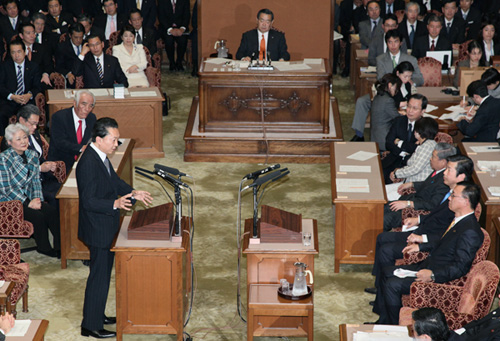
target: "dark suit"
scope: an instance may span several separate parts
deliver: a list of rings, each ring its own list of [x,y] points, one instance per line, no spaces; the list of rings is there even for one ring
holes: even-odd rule
[[[414,45],[412,51],[412,55],[418,59],[426,56],[427,51],[430,51],[429,35],[424,35],[426,36],[421,36],[415,39]],[[435,43],[435,51],[451,51],[452,47],[451,43],[445,36],[440,35],[438,39]],[[445,29],[443,28],[441,32]],[[451,65],[451,62],[448,63]]]
[[[440,204],[446,194],[449,190],[448,186],[444,184],[443,179],[444,172],[443,171],[432,177],[432,174],[428,176],[426,180],[422,182],[416,182],[414,185],[416,192],[408,195],[401,196],[398,200],[409,201],[413,201],[414,209],[419,210],[431,210]],[[389,207],[391,202],[384,205],[384,231],[388,231],[402,225],[402,221],[401,210],[397,211],[391,211]]]
[[[50,31],[54,32],[54,30],[59,30],[59,32],[55,32],[55,33],[60,34],[67,33],[70,25],[74,23],[73,16],[72,14],[65,12],[61,12],[59,16],[59,21],[57,22],[55,18],[49,14],[46,17],[46,26]]]
[[[482,51],[483,58],[485,59],[486,65],[486,66],[490,66],[491,64],[491,60],[486,58],[486,49],[485,44],[482,38],[482,36],[478,41],[480,44]],[[493,42],[493,55],[500,55],[500,43],[499,41],[494,39]]]
[[[100,37],[102,41],[105,41],[105,35],[104,30],[98,27],[92,26],[88,34],[84,34],[84,43],[87,42],[88,38],[88,36],[92,35],[96,35]]]
[[[363,21],[370,19],[368,15],[367,8],[362,5],[362,6],[357,7],[353,12],[353,18],[352,20],[354,28],[356,33],[359,33],[359,24]]]
[[[444,283],[461,277],[467,274],[471,267],[477,251],[483,242],[484,236],[473,213],[472,213],[455,224],[439,241],[429,256],[423,261],[419,263],[405,266],[394,266],[386,267],[381,275],[381,279],[377,294],[373,311],[380,315],[379,322],[382,324],[397,324],[399,319],[399,312],[402,305],[401,300],[401,296],[409,293],[411,284],[414,282],[415,278],[405,278],[401,279],[393,275],[393,271],[397,268],[401,268],[416,271],[427,269],[433,271],[436,283]]]
[[[410,39],[410,32],[408,30],[407,20],[405,16],[402,22],[398,25],[398,29],[401,33],[402,34],[405,41],[408,49],[412,49],[414,47],[413,46]],[[414,44],[417,37],[424,36],[428,34],[428,32],[426,26],[423,22],[417,20],[414,28],[415,32],[413,44]]]
[[[146,27],[142,27],[143,36],[141,37],[143,46],[147,47],[152,56],[154,54],[157,52],[157,41],[158,39],[156,30]]]
[[[95,27],[100,28],[105,34],[108,18],[108,14],[104,14],[100,13],[102,14],[96,16],[93,23],[93,27]],[[126,15],[124,14],[117,14],[116,21],[117,26],[115,30],[120,31],[127,22],[128,24],[128,19]]]
[[[94,17],[98,14],[102,13],[102,5],[100,0],[70,0],[64,5],[64,9],[70,13],[75,17],[83,13],[86,13]]]
[[[440,12],[441,12],[442,6],[441,1],[439,0],[431,0],[431,11],[434,10]],[[420,11],[419,15],[422,16],[426,16],[428,12],[427,13],[427,8],[428,7],[424,6],[424,1],[422,0],[417,0],[413,1],[420,5]]]
[[[497,139],[497,134],[499,130],[500,116],[498,113],[498,109],[500,106],[500,100],[491,96],[486,98],[477,111],[476,114],[470,123],[465,120],[458,122],[457,126],[462,133],[467,137],[462,140],[464,141],[473,142],[495,142]]]
[[[91,52],[88,52],[85,56],[82,62],[78,57],[75,61],[73,68],[73,73],[75,76],[79,76],[83,75],[83,80],[86,88],[113,88],[114,83],[122,84],[126,87],[128,87],[128,81],[122,70],[117,58],[103,53],[101,58],[104,58],[104,62],[100,59],[101,65],[104,64],[103,78],[102,83],[98,73],[95,59]]]
[[[476,7],[471,7],[465,19],[466,31],[466,36],[465,41],[473,39],[477,39],[480,31],[482,15],[480,11]],[[460,8],[459,9],[455,16],[463,19],[462,12]]]
[[[89,114],[85,120],[86,128],[82,137],[82,143],[78,144],[76,135],[75,124],[72,113],[73,107],[69,108],[63,109],[53,114],[51,120],[51,138],[48,156],[48,160],[53,161],[62,160],[65,164],[68,173],[75,161],[75,156],[78,156],[82,147],[88,143],[91,137],[91,133],[97,117],[92,113]]]
[[[79,216],[78,237],[90,248],[90,271],[85,292],[82,327],[91,330],[103,330],[103,322],[114,256],[110,249],[113,241],[119,229],[120,215],[120,209],[113,209],[114,202],[118,197],[129,193],[134,189],[119,178],[111,165],[109,173],[102,160],[90,144],[79,161],[76,170],[76,174],[79,196]]]
[[[403,0],[395,0],[392,5],[392,9],[391,13],[394,14],[396,13],[394,12],[401,10],[405,10],[405,1]],[[387,5],[385,1],[381,1],[379,2],[380,6],[380,15],[383,19],[386,15],[387,7]]]
[[[267,50],[266,53],[269,53],[271,60],[276,61],[280,59],[290,60],[290,56],[287,50],[286,40],[284,34],[275,30],[271,29],[268,34]],[[260,38],[257,29],[253,29],[244,33],[241,40],[240,45],[236,54],[236,59],[241,59],[245,57],[251,57],[255,53],[254,59],[258,59],[259,55],[259,44]]]
[[[383,171],[386,183],[390,183],[389,175],[395,168],[399,168],[405,166],[407,161],[411,156],[417,147],[416,143],[416,139],[413,133],[408,141],[408,128],[409,122],[406,116],[396,117],[386,138],[386,150],[391,152],[382,160]],[[404,141],[400,148],[394,142],[396,138]],[[400,155],[401,152],[405,152],[409,154],[403,159]]]
[[[63,43],[58,44],[57,53],[55,54],[55,58],[56,64],[55,71],[65,76],[72,71],[74,65],[78,57],[74,49],[70,39],[66,39]]]
[[[46,73],[50,75],[54,70],[54,66],[50,49],[50,47],[46,47],[40,44],[35,42],[32,46],[32,55],[31,62],[37,64],[41,73]],[[28,58],[28,54],[26,54],[26,58]]]
[[[427,235],[428,242],[419,244],[420,251],[425,252],[430,252],[441,237],[454,218],[454,212],[449,209],[449,200],[445,199],[440,205],[435,208],[427,215],[421,215],[418,229],[407,232],[383,232],[378,235],[376,243],[376,248],[374,264],[372,273],[376,278],[375,286],[379,287],[380,276],[381,272],[384,267],[394,265],[397,259],[403,258],[402,250],[408,245],[407,240],[408,236],[413,233],[417,235]]]
[[[440,36],[446,37],[448,41],[449,41],[453,44],[462,44],[465,40],[465,34],[466,24],[462,17],[454,17],[453,21],[451,25],[448,34],[447,25],[445,21],[441,31]]]
[[[181,66],[187,46],[187,35],[184,34],[179,37],[175,37],[171,35],[167,34],[168,29],[173,28],[178,28],[182,27],[186,28],[186,34],[189,27],[190,17],[190,4],[189,0],[177,0],[176,4],[175,13],[174,13],[171,1],[159,1],[158,8],[159,30],[165,43],[166,51],[171,67],[174,65]],[[177,58],[175,61],[175,44],[177,42]]]
[[[157,18],[157,6],[155,0],[142,0],[141,11],[143,19],[143,26],[153,29]],[[128,15],[131,9],[137,8],[137,0],[124,0],[124,6],[125,10],[122,12],[127,15]],[[117,9],[120,10],[120,5]]]
[[[379,18],[378,23],[377,21],[377,25],[373,30],[373,19],[366,20],[359,23],[359,36],[362,50],[369,47],[371,41],[376,35],[380,34],[384,34],[382,27],[383,18]]]
[[[14,36],[18,34],[20,25],[24,23],[29,21],[21,15],[19,15],[16,22],[16,26],[15,29],[13,28],[9,17],[5,16],[0,16],[0,31],[7,44],[8,45],[12,38]]]
[[[9,94],[15,94],[17,89],[17,69],[15,63],[11,60],[7,60],[0,65],[0,136],[3,136],[4,130],[8,124],[8,121],[10,117],[16,114],[21,105],[13,101],[8,99]],[[25,59],[24,64],[24,90],[23,94],[32,93],[32,98],[29,102],[30,104],[34,104],[34,98],[41,90],[41,83],[40,85],[41,75],[38,66],[34,63],[32,63]]]

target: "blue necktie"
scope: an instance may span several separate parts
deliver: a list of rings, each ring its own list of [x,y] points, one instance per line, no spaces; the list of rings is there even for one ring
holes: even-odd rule
[[[440,204],[444,203],[450,196],[451,194],[450,190],[445,196],[441,202]]]
[[[415,34],[414,25],[410,25],[411,27],[411,31],[409,35],[410,43],[410,48],[413,47],[414,37],[415,39]]]

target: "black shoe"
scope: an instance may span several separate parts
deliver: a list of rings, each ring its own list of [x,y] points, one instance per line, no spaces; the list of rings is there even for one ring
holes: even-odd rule
[[[116,324],[116,317],[109,317],[105,316],[103,322],[106,325]]]
[[[56,252],[56,257],[59,259],[61,259],[61,251],[59,250],[55,250]]]
[[[344,78],[345,78],[349,77],[350,73],[349,74],[349,70],[343,69],[345,70],[341,73],[341,77]]]
[[[37,252],[41,254],[45,255],[49,257],[57,258],[57,252],[53,249],[47,250],[49,251],[44,251],[37,249]]]
[[[366,293],[375,294],[376,296],[377,292],[377,288],[373,287],[368,287],[370,288],[365,288],[364,290]]]
[[[177,64],[176,67],[177,70],[182,72],[183,70],[184,72],[184,68],[182,64]]]
[[[103,329],[94,331],[89,330],[85,328],[81,327],[81,335],[87,337],[92,337],[101,339],[103,338],[107,338],[116,337],[116,332]]]
[[[370,301],[369,304],[370,306],[374,306],[375,301]]]
[[[374,322],[364,322],[365,325],[374,324],[379,324],[379,320],[378,320]]]
[[[90,264],[90,260],[82,260],[83,265],[85,266],[89,266]]]
[[[354,135],[351,139],[350,141],[355,142],[360,142],[365,141],[364,136],[362,137],[357,136],[359,135]]]
[[[176,71],[177,69],[175,65],[176,64],[170,64],[169,71]]]

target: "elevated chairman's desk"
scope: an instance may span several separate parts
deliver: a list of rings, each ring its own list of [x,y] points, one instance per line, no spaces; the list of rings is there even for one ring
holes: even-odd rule
[[[342,140],[342,135],[338,105],[335,99],[329,97],[331,71],[324,59],[315,59],[315,62],[308,62],[305,70],[280,69],[279,63],[275,63],[275,69],[270,71],[258,70],[249,70],[242,66],[240,70],[205,61],[200,65],[199,100],[194,98],[185,134],[185,161],[252,162],[270,161],[307,162],[329,162],[329,143],[336,140]],[[294,61],[287,64],[292,66],[303,65],[303,61]]]
[[[59,200],[60,214],[61,246],[61,269],[67,268],[67,259],[89,260],[89,248],[78,238],[79,195],[76,180],[76,162],[74,168],[67,170],[68,176],[55,197]],[[133,185],[132,156],[132,151],[134,147],[134,141],[129,139],[123,139],[123,143],[117,149],[113,155],[109,157],[111,163],[118,176],[132,186]]]
[[[125,95],[125,99],[115,99],[112,95],[114,89],[87,89],[95,93],[96,105],[92,112],[98,117],[96,118],[107,117],[115,118],[119,125],[120,134],[122,138],[130,138],[135,139],[134,158],[164,158],[163,145],[162,106],[163,96],[158,88],[132,88],[128,89],[130,95]],[[73,106],[74,98],[69,95],[76,90],[66,89],[47,90],[47,102],[49,106],[49,114],[50,116],[59,110]],[[138,96],[142,92],[146,92],[155,96]],[[98,93],[104,91],[108,91],[108,95],[102,96]]]
[[[334,271],[338,274],[341,264],[370,264],[374,263],[376,236],[383,231],[383,213],[384,205],[387,201],[379,154],[365,161],[350,160],[346,158],[356,152],[361,151],[380,154],[376,142],[334,142],[331,147],[331,174],[332,202],[335,207],[335,260]],[[369,193],[341,192],[336,183],[336,179],[368,179]],[[342,165],[355,167],[364,166],[370,166],[370,172],[351,172],[339,171]]]

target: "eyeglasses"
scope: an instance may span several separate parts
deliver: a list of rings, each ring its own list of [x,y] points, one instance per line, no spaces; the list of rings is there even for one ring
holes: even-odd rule
[[[27,120],[26,123],[27,121],[28,125],[37,127],[36,126],[40,123],[38,121],[36,122],[31,121]]]
[[[462,195],[456,195],[453,193],[449,196],[452,198],[458,198],[456,197],[466,198]]]

